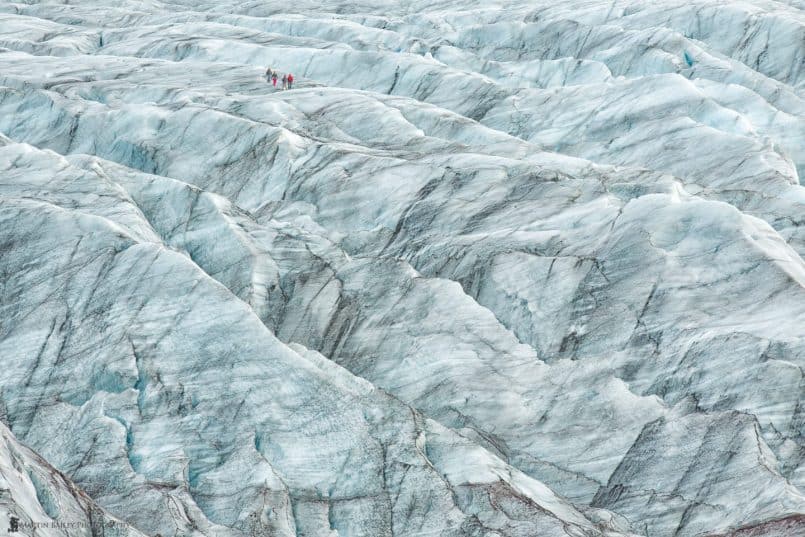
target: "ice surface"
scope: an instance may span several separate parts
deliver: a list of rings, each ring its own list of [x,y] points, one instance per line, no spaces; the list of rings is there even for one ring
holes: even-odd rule
[[[805,17],[799,2],[697,0],[693,2],[422,2],[151,2],[0,3],[0,43],[0,416],[16,436],[111,513],[145,533],[167,535],[367,535],[597,536],[794,535],[805,530],[805,422],[802,412],[805,352],[805,191],[798,182],[805,169]],[[296,74],[295,90],[275,91],[263,78],[267,66]],[[49,506],[42,498],[15,502],[31,518]]]
[[[2,516],[3,530],[22,536],[40,535],[49,537],[102,535],[128,537],[143,537],[143,534],[111,515],[100,507],[86,494],[80,490],[63,474],[51,466],[37,454],[18,442],[5,425],[0,424],[0,512]]]

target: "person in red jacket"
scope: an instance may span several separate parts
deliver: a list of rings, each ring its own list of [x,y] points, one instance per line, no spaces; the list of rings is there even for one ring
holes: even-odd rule
[[[293,80],[294,80],[293,75],[289,73],[288,76],[287,80],[288,84],[288,89],[290,89],[292,88]]]

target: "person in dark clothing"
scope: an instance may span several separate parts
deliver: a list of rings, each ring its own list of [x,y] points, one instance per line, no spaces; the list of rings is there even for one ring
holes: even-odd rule
[[[276,89],[278,78],[278,76],[276,72],[272,72],[272,77],[271,77],[273,85]]]

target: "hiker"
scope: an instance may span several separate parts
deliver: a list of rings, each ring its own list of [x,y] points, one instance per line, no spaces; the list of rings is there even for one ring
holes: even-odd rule
[[[283,74],[282,81],[282,88],[283,90],[287,89],[288,85],[288,78],[286,74]]]
[[[273,85],[276,89],[278,78],[278,76],[276,72],[272,72],[272,77],[271,77]]]
[[[269,66],[266,71],[266,80],[270,82],[272,79],[273,72],[271,68]]]
[[[287,79],[288,89],[292,89],[293,79],[294,81],[293,75],[290,73],[288,73]]]

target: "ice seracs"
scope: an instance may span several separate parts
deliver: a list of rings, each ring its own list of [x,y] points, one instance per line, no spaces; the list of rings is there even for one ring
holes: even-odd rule
[[[145,534],[224,536],[276,535],[379,536],[455,535],[546,536],[798,535],[805,514],[802,405],[805,299],[804,229],[805,111],[802,71],[805,19],[797,2],[565,2],[560,5],[513,1],[492,7],[468,0],[438,4],[268,2],[0,4],[0,416],[16,437],[62,473],[99,506]],[[279,91],[265,81],[266,66],[297,76],[293,91]],[[29,516],[52,507],[44,495],[19,508]]]
[[[19,443],[5,425],[0,424],[0,523],[6,532],[24,535],[73,536],[107,535],[133,537],[143,537],[143,534],[98,506],[87,494],[80,490],[64,475],[27,447]]]

